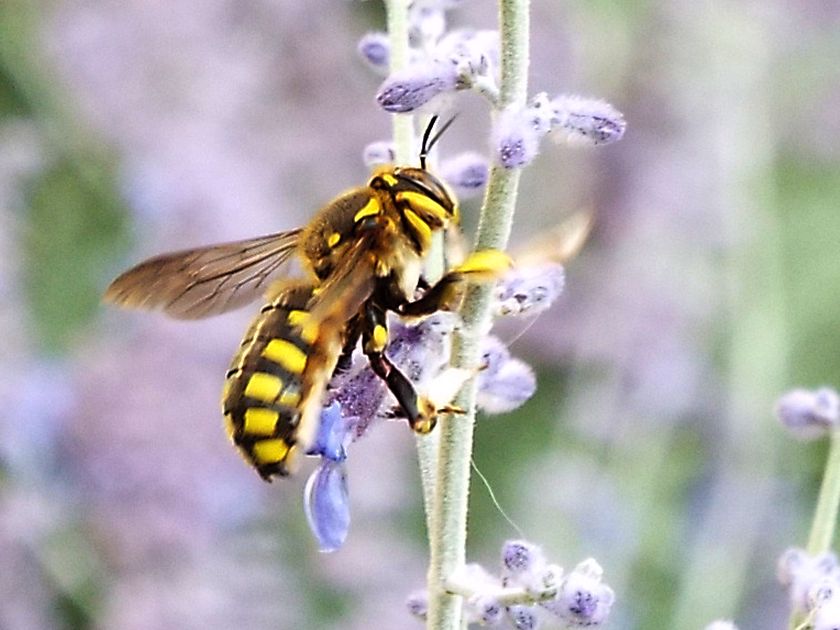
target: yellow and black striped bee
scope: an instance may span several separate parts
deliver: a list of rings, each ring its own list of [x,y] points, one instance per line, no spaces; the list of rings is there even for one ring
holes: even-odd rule
[[[493,250],[479,251],[431,285],[423,279],[422,268],[435,232],[458,227],[458,205],[441,181],[426,169],[426,154],[448,124],[429,142],[434,118],[425,132],[420,157],[421,167],[381,167],[374,172],[367,185],[345,192],[320,210],[306,227],[247,240],[170,253],[151,258],[120,275],[107,289],[104,300],[129,308],[161,309],[168,315],[186,319],[206,317],[231,310],[266,295],[267,302],[254,319],[226,375],[222,404],[227,431],[244,456],[265,480],[291,473],[294,459],[311,445],[319,422],[323,394],[335,370],[347,365],[359,341],[375,373],[384,380],[413,429],[421,434],[431,431],[441,410],[428,399],[418,394],[410,381],[391,363],[385,352],[388,344],[387,311],[414,318],[453,306],[465,281],[493,279],[510,264],[506,254]],[[306,277],[298,281],[284,276],[285,263],[297,255]]]

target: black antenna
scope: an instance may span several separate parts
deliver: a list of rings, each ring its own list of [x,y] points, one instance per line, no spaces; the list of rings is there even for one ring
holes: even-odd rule
[[[457,117],[457,114],[451,117],[438,131],[429,141],[429,138],[433,128],[438,118],[437,114],[432,117],[424,133],[421,146],[420,159],[421,168],[426,170],[426,158],[436,143],[442,135],[450,126]]]

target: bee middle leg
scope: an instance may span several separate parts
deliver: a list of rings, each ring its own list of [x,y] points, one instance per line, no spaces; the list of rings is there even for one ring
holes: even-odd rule
[[[438,410],[431,401],[419,395],[411,382],[390,360],[384,353],[388,342],[388,335],[386,311],[374,303],[369,301],[364,310],[365,316],[362,331],[363,350],[373,370],[385,383],[398,402],[401,412],[405,415],[414,431],[421,434],[429,433],[436,426]]]

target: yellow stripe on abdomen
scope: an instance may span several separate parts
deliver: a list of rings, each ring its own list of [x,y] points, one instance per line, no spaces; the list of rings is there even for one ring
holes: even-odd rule
[[[277,364],[293,374],[301,374],[305,368],[307,357],[303,351],[291,342],[283,339],[276,338],[271,340],[262,351],[262,356],[267,359]]]
[[[282,438],[261,440],[254,443],[251,450],[254,459],[257,465],[263,465],[277,463],[283,461],[289,451],[290,447]]]

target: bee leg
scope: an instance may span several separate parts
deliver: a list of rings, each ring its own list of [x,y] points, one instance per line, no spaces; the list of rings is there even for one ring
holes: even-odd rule
[[[352,356],[362,332],[362,318],[357,315],[348,323],[348,333],[334,371],[336,373],[346,372],[350,368],[352,361]]]
[[[399,408],[408,420],[413,430],[422,434],[428,433],[436,426],[438,411],[430,400],[418,395],[412,383],[388,358],[384,353],[388,339],[386,314],[384,310],[370,301],[365,308],[365,324],[362,331],[363,350],[373,370],[385,383],[398,402]]]
[[[512,265],[510,258],[503,251],[492,249],[475,251],[460,265],[447,272],[437,283],[426,291],[421,298],[412,302],[402,304],[398,309],[398,313],[409,316],[425,316],[440,310],[453,310],[459,302],[466,282],[481,282],[494,281],[503,275]]]

